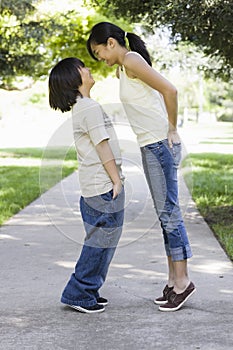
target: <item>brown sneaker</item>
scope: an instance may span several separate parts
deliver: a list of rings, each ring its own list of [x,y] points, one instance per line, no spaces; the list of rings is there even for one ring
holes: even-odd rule
[[[191,281],[189,285],[183,293],[178,294],[173,291],[169,293],[168,298],[168,302],[165,304],[159,307],[159,310],[162,311],[175,311],[179,310],[182,306],[188,299],[196,290],[196,289],[193,283]]]
[[[158,305],[163,305],[167,303],[168,299],[168,295],[173,289],[173,287],[168,287],[168,285],[166,285],[163,291],[163,295],[162,297],[158,297],[158,298],[154,300],[154,303]]]

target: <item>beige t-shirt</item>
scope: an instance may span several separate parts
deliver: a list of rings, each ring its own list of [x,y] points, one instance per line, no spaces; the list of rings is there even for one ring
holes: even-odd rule
[[[120,99],[124,107],[128,119],[133,130],[137,136],[137,139],[140,147],[160,141],[167,138],[168,126],[168,118],[163,96],[157,91],[138,79],[129,78],[126,73],[124,66],[119,68],[120,88]],[[136,51],[135,54],[140,55]]]
[[[104,140],[108,140],[110,146],[112,150],[122,182],[124,178],[122,174],[121,167],[122,162],[120,150],[116,134],[111,121],[98,103],[90,98],[85,97],[80,99],[78,96],[76,104],[72,108],[73,133],[79,164],[78,171],[82,197],[91,197],[105,193],[111,190],[113,186],[112,182],[101,161],[96,150],[95,146]]]

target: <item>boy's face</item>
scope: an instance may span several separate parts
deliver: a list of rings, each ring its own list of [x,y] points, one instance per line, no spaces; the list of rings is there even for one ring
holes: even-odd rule
[[[92,87],[95,83],[95,82],[92,76],[89,68],[85,67],[79,67],[79,71],[81,76],[82,82],[82,86],[83,86],[88,89],[91,89]]]

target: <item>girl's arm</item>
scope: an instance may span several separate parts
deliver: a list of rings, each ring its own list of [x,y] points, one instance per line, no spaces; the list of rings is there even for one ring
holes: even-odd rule
[[[100,159],[113,184],[113,199],[117,197],[117,195],[121,192],[122,186],[121,180],[117,168],[114,156],[108,142],[108,140],[104,140],[95,146]]]
[[[152,88],[160,92],[163,96],[167,111],[168,115],[169,125],[168,138],[169,146],[172,147],[172,142],[180,142],[179,134],[178,136],[177,131],[177,115],[178,111],[177,90],[170,82],[159,73],[152,68],[143,58],[133,52],[131,52],[126,55],[124,59],[123,64],[126,70],[127,75],[131,78],[136,78],[142,81],[148,85]]]

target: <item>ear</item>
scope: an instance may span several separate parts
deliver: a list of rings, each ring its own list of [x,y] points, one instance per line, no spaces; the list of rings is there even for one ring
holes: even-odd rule
[[[107,41],[107,45],[109,45],[112,49],[115,45],[116,41],[117,40],[111,37],[109,37]]]

